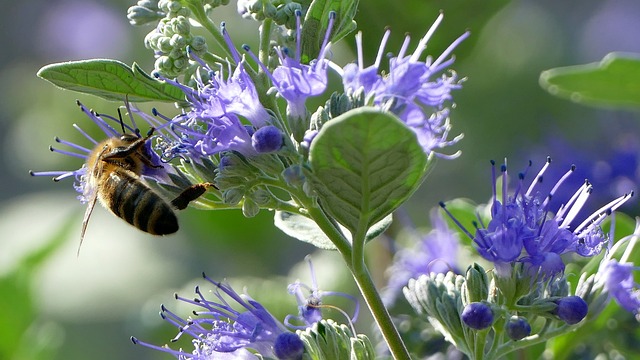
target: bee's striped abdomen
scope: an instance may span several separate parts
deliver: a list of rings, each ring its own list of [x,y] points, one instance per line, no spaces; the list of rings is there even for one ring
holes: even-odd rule
[[[137,228],[154,235],[162,235],[174,233],[178,230],[178,223],[174,212],[170,205],[162,198],[138,179],[121,170],[112,172],[101,189],[101,199],[110,210],[117,216],[123,219]]]

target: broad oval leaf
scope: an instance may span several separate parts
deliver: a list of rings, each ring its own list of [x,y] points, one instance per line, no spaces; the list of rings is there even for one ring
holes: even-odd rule
[[[546,90],[553,95],[586,105],[606,107],[640,107],[640,54],[614,52],[607,55],[600,62],[556,68],[544,71],[540,74],[540,85]]]
[[[117,60],[105,59],[89,59],[91,60],[73,61],[52,64],[45,66],[38,71],[37,75],[61,88],[102,97],[108,100],[121,101],[127,99],[133,102],[156,101],[178,102],[184,100],[184,94],[179,88],[153,78],[147,74],[135,63],[131,67]]]
[[[274,224],[286,234],[301,241],[306,242],[324,250],[336,250],[335,246],[314,221],[302,215],[283,211],[275,211]],[[372,226],[367,233],[365,240],[369,241],[381,234],[392,224],[392,215],[389,215],[380,221]],[[351,237],[344,227],[341,230],[349,241],[351,241]]]
[[[392,114],[368,106],[349,111],[325,124],[311,144],[310,153],[311,174],[309,178],[314,189],[318,195],[321,206],[334,218],[354,234],[359,230],[367,229],[399,207],[419,186],[422,181],[428,162],[427,156],[418,142],[414,132]]]

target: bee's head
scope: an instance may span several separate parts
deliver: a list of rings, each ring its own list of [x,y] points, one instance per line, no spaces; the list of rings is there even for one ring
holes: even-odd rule
[[[125,134],[127,133],[120,135],[120,139],[123,143],[128,144],[134,143],[136,141],[140,139],[141,138],[137,135],[131,134]]]

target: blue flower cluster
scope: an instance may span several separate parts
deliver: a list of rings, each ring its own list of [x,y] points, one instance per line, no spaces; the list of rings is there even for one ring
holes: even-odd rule
[[[498,180],[495,169],[495,163],[492,162],[493,195],[491,203],[489,221],[485,226],[483,220],[479,217],[475,236],[458,222],[462,230],[473,240],[480,255],[493,263],[499,276],[510,276],[514,263],[523,263],[529,275],[535,278],[548,279],[563,273],[565,266],[561,255],[572,253],[585,257],[591,257],[600,253],[609,242],[599,226],[609,213],[615,210],[630,198],[633,194],[625,194],[602,207],[577,225],[573,224],[592,191],[592,187],[588,181],[575,191],[568,202],[554,212],[549,206],[550,201],[566,179],[575,169],[570,169],[553,187],[548,194],[538,192],[537,187],[543,180],[545,172],[551,163],[550,157],[526,190],[524,180],[531,163],[525,172],[519,174],[516,189],[510,194],[508,190],[507,164],[501,165],[502,181],[501,195],[498,194]],[[444,203],[440,205],[446,210]]]

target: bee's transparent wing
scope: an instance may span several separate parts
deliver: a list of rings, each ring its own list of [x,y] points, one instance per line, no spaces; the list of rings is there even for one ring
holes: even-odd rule
[[[99,185],[94,181],[93,177],[97,174],[102,173],[102,160],[107,147],[105,146],[98,155],[94,165],[91,169],[87,169],[87,175],[86,179],[87,183],[84,185],[88,188],[86,190],[89,195],[84,197],[87,199],[87,207],[83,219],[79,246],[77,252],[77,256],[79,256],[80,249],[82,245],[88,223],[98,198],[99,189],[98,188]]]
[[[80,251],[83,241],[89,220],[95,205],[98,197],[98,193],[97,189],[94,189],[93,193],[88,201],[86,210],[83,219],[80,238],[80,241],[77,252],[77,256],[79,256]]]

